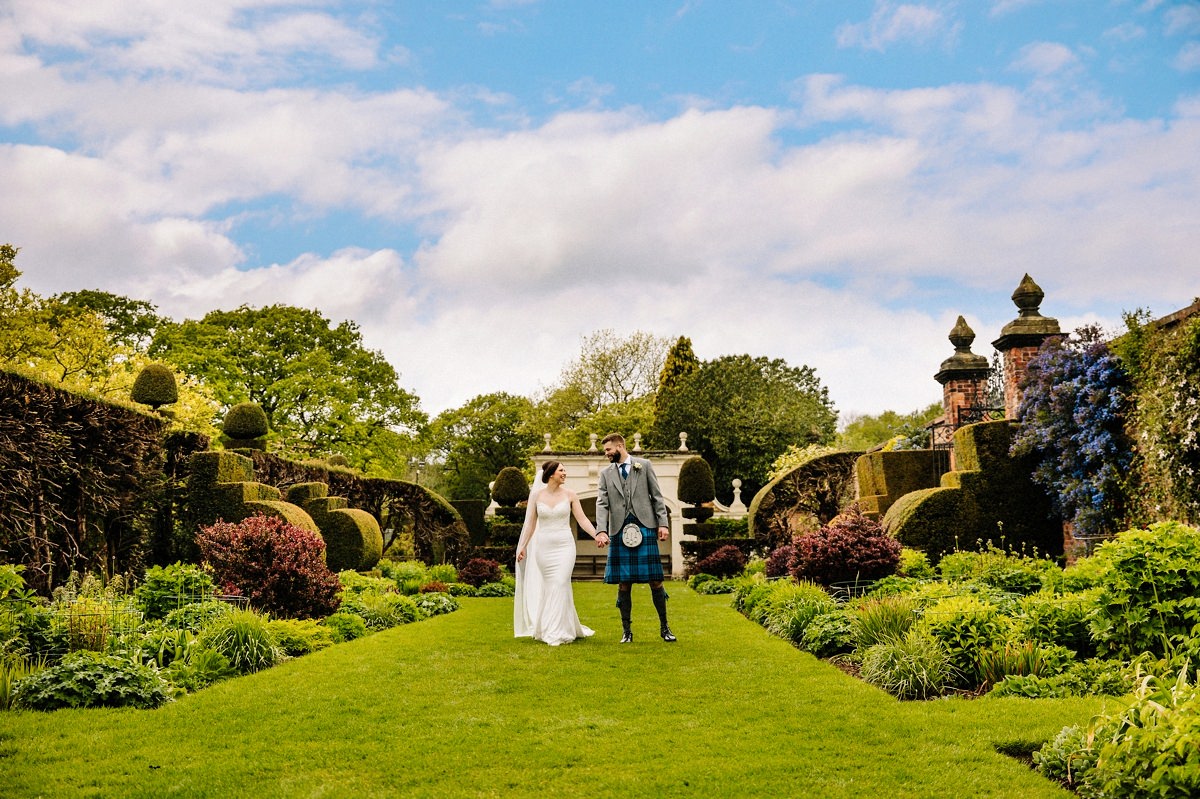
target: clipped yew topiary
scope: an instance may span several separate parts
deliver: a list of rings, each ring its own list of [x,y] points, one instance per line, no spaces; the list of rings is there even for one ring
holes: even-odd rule
[[[160,363],[149,363],[138,373],[131,390],[131,398],[133,402],[148,405],[155,409],[163,405],[171,404],[178,401],[178,389],[174,374],[170,368]]]
[[[712,469],[702,457],[694,456],[684,461],[680,468],[677,495],[679,500],[692,506],[683,510],[683,517],[703,522],[713,515],[713,508],[703,506],[715,500],[715,486]]]
[[[528,498],[529,486],[522,471],[516,467],[509,466],[502,469],[498,474],[492,488],[492,498],[502,507],[513,507]]]
[[[345,468],[349,468],[350,464],[346,456],[339,454],[333,454],[326,459],[326,463],[331,466],[336,466]]]
[[[222,427],[222,442],[228,449],[265,449],[265,438],[269,430],[267,416],[259,405],[249,402],[244,402],[231,407],[226,414]]]

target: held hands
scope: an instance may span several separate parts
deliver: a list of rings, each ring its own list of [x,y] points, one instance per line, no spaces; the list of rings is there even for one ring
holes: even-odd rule
[[[602,548],[606,547],[609,543],[609,535],[605,532],[601,531],[596,534],[595,538],[596,544],[598,548]],[[600,539],[603,535],[603,540]]]

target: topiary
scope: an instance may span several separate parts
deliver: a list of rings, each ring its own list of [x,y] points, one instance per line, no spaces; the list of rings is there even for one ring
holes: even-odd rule
[[[725,578],[732,577],[742,572],[746,565],[746,557],[738,547],[731,545],[727,545],[718,549],[707,557],[697,562],[694,570],[700,573],[710,574],[719,578]]]
[[[809,579],[824,585],[851,580],[862,581],[874,580],[894,573],[900,560],[901,544],[884,533],[879,523],[864,515],[854,504],[847,510],[819,530],[798,537],[793,541],[796,550],[792,565],[792,574],[798,579]]]
[[[173,371],[164,364],[156,363],[149,363],[138,373],[131,390],[131,401],[138,403],[148,405],[155,409],[163,405],[174,403],[178,401],[178,388]]]
[[[350,464],[346,456],[339,454],[332,454],[326,460],[328,465],[348,468]]]
[[[338,607],[337,594],[340,588],[337,576],[326,565],[324,559],[324,543],[318,535],[273,517],[253,516],[237,524],[218,522],[199,531],[198,542],[203,558],[212,568],[216,579],[227,593],[247,596],[253,607],[281,616],[297,618],[324,617]]]
[[[509,466],[500,470],[492,487],[492,497],[501,507],[515,507],[518,503],[527,500],[529,492],[529,486],[522,471],[515,467]]]
[[[265,450],[265,440],[269,427],[266,414],[258,404],[245,402],[233,406],[227,412],[222,427],[222,443],[229,449],[241,448]]]
[[[690,509],[691,514],[685,512],[685,516],[702,521],[713,514],[711,508],[703,509],[698,506],[713,502],[715,498],[715,485],[711,467],[702,457],[694,456],[684,461],[680,468],[678,483],[677,496],[680,501],[697,507]],[[697,511],[707,511],[706,515]]]

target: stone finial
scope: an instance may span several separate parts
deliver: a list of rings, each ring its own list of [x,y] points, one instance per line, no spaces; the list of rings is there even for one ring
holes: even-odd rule
[[[632,451],[634,452],[638,452],[642,451],[641,441],[642,439],[642,435],[640,432],[633,435],[634,445]]]
[[[1057,320],[1040,314],[1040,305],[1045,295],[1043,291],[1026,273],[1012,296],[1012,300],[1019,310],[1019,316],[1002,328],[1000,337],[992,345],[999,351],[1004,352],[1018,347],[1037,346],[1048,337],[1062,334]]]
[[[684,452],[689,451],[686,442],[688,433],[684,432],[680,432],[679,437],[680,445],[678,449],[679,452]]]
[[[744,514],[748,510],[741,497],[741,489],[743,482],[737,478],[732,479],[733,493],[733,498],[729,508],[730,514]]]
[[[594,452],[598,451],[597,444],[598,434],[594,433],[589,433],[589,452]]]
[[[971,353],[971,346],[976,336],[962,315],[959,315],[956,323],[948,337],[955,348],[955,353],[949,358],[942,362],[939,372],[935,375],[935,379],[944,385],[951,379],[966,379],[986,378],[989,366],[986,356]]]
[[[552,433],[545,433],[543,437],[545,444],[543,451],[548,452],[552,451],[551,443],[552,439]]]
[[[1011,298],[1019,310],[1021,317],[1040,316],[1039,311],[1040,305],[1045,295],[1043,290],[1033,280],[1027,272],[1011,297]]]

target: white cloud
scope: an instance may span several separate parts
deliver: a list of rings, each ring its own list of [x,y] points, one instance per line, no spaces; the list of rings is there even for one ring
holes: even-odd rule
[[[839,47],[883,51],[893,44],[904,42],[923,44],[940,39],[952,40],[958,30],[942,10],[927,5],[915,4],[898,4],[884,0],[877,0],[871,17],[866,21],[859,23],[845,23],[836,30],[836,39]]]
[[[1200,7],[1194,3],[1184,3],[1172,6],[1162,14],[1165,22],[1165,33],[1169,36],[1181,35],[1186,36],[1200,34]]]
[[[1176,56],[1172,63],[1173,67],[1182,72],[1193,72],[1200,71],[1200,42],[1188,42],[1182,48]]]
[[[1023,47],[1012,65],[1013,69],[1041,76],[1057,75],[1075,69],[1079,64],[1079,59],[1069,47],[1058,43],[1048,42],[1035,42]]]

